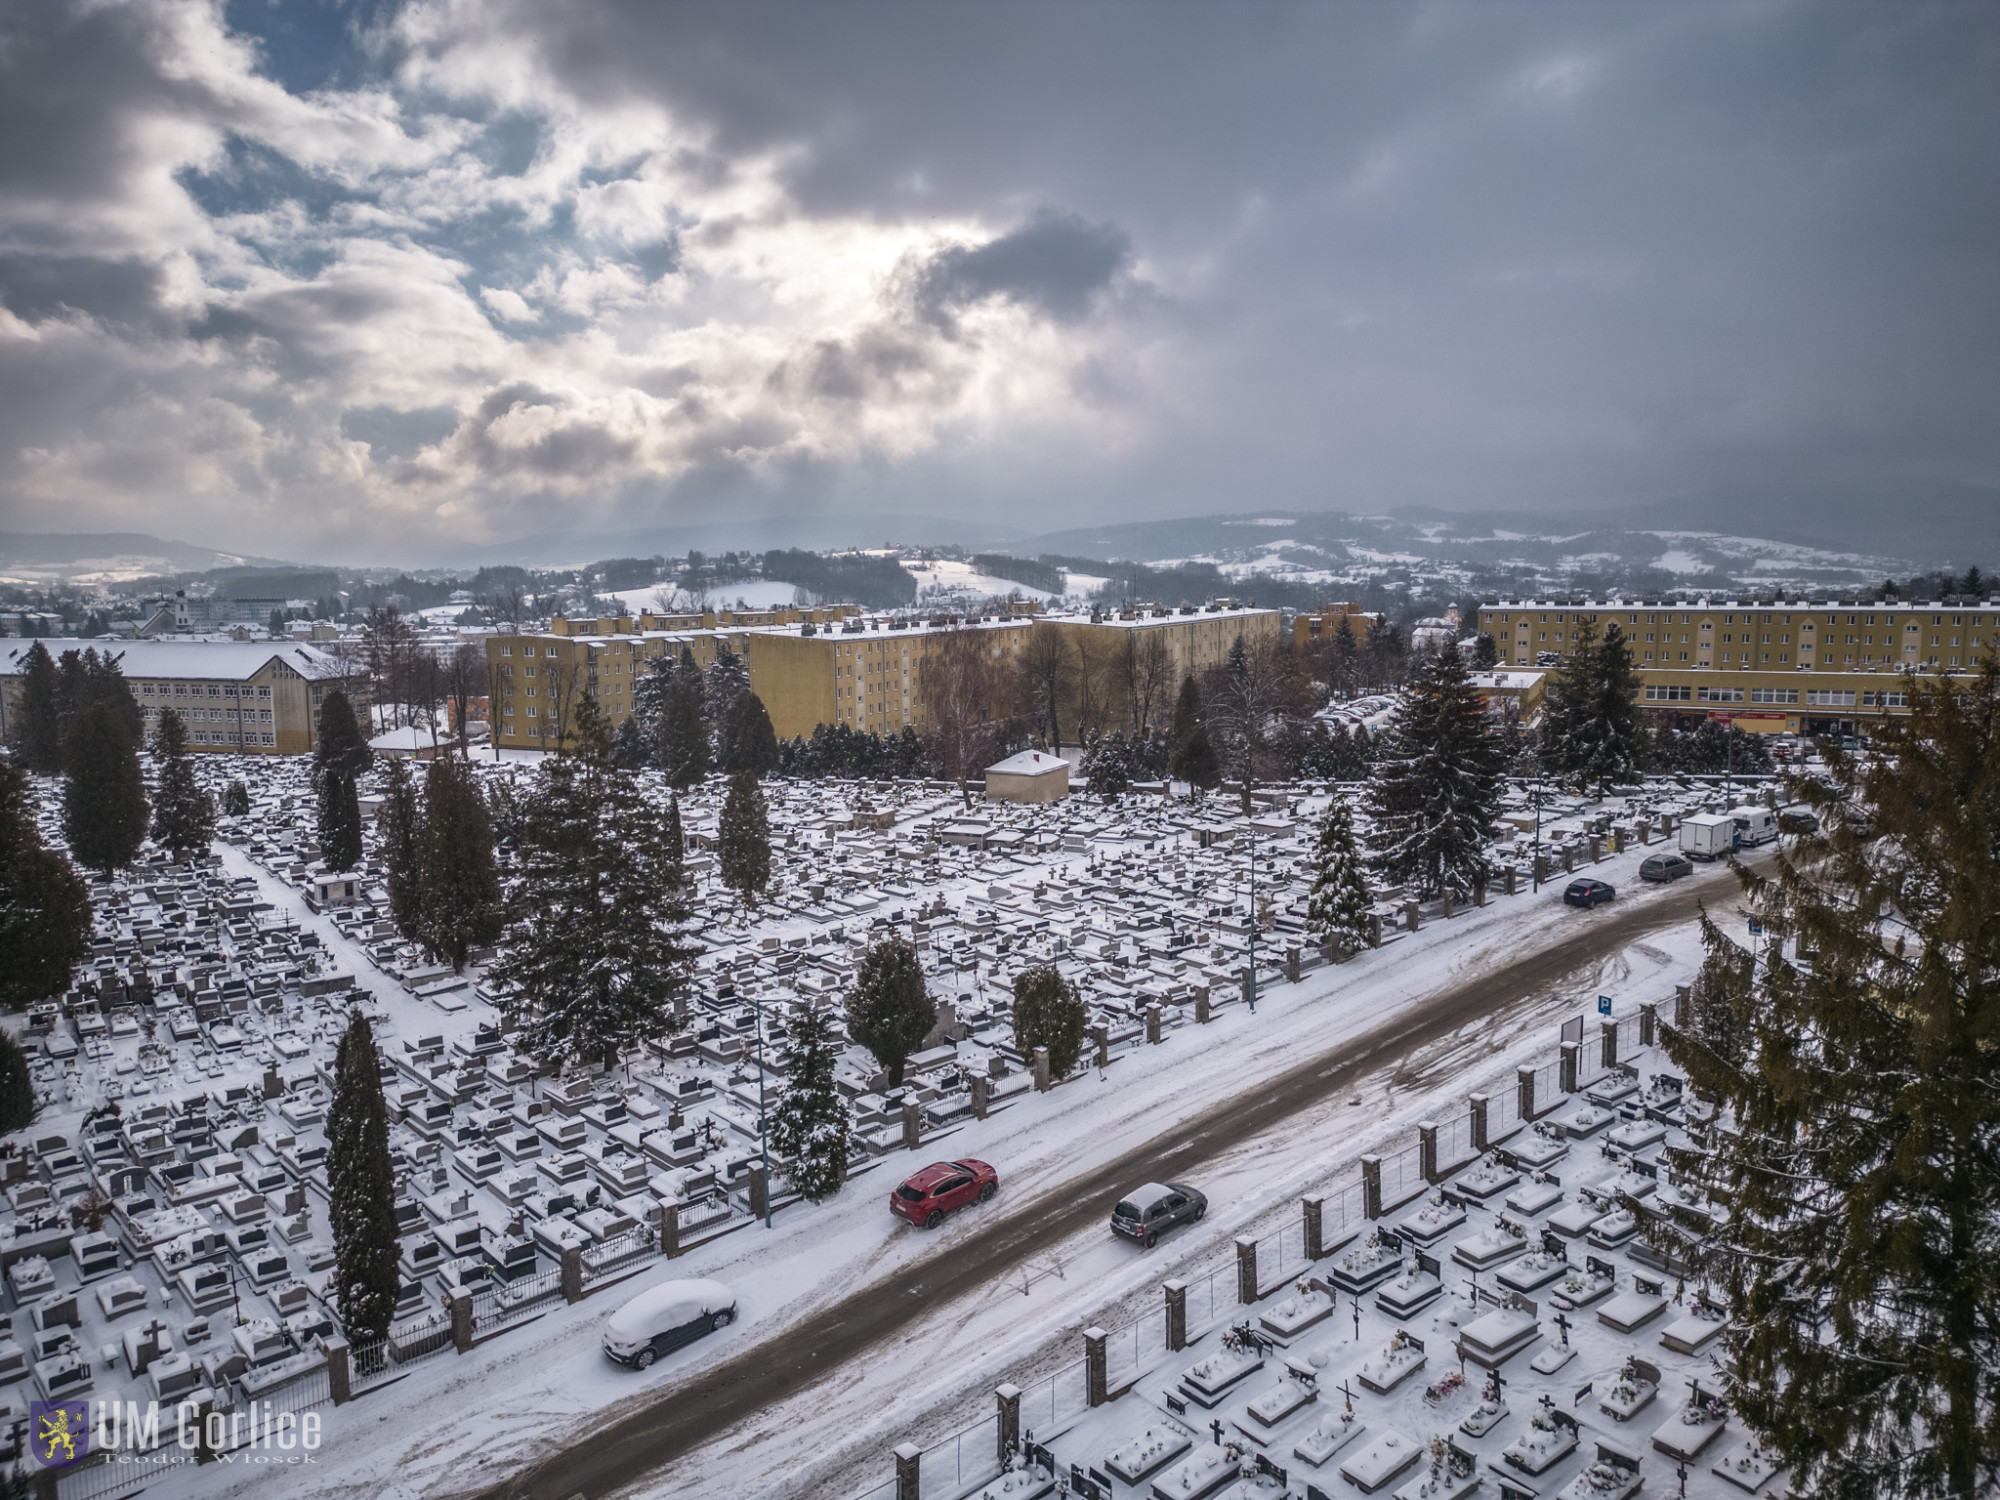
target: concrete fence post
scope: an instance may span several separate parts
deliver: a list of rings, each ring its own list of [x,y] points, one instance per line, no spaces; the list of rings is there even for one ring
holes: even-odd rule
[[[1291,983],[1299,983],[1302,971],[1302,957],[1300,945],[1295,944],[1287,945],[1284,954],[1284,970],[1287,981]]]
[[[1651,844],[1651,823],[1649,818],[1640,818],[1637,824],[1637,840],[1642,847]]]
[[[1302,1198],[1303,1237],[1305,1256],[1310,1261],[1317,1261],[1325,1256],[1324,1227],[1324,1195],[1312,1194]]]
[[[660,1239],[661,1251],[664,1258],[677,1258],[682,1254],[680,1221],[682,1204],[679,1199],[671,1200],[662,1200],[660,1214]]]
[[[1489,877],[1482,873],[1475,881],[1473,889],[1473,898],[1475,907],[1482,908],[1488,904],[1489,884]]]
[[[748,1177],[748,1199],[752,1218],[761,1219],[765,1217],[767,1206],[767,1180],[765,1172],[761,1169],[753,1168]]]
[[[1083,1330],[1087,1406],[1094,1408],[1104,1405],[1108,1399],[1108,1333],[1101,1328],[1094,1326]]]
[[[1564,1041],[1561,1045],[1560,1074],[1560,1089],[1566,1094],[1572,1094],[1578,1091],[1578,1061],[1579,1043]]]
[[[1587,847],[1588,859],[1591,864],[1599,862],[1601,858],[1601,840],[1599,835],[1594,833],[1588,836]]]
[[[1381,914],[1371,911],[1368,916],[1369,932],[1369,947],[1378,949],[1382,946],[1383,934],[1383,924]]]
[[[914,1443],[899,1444],[893,1451],[896,1476],[896,1500],[921,1500],[920,1463],[922,1450]]]
[[[1434,1122],[1424,1121],[1418,1124],[1420,1169],[1425,1181],[1434,1184],[1439,1180],[1438,1165],[1438,1127]]]
[[[1646,1003],[1639,1006],[1639,1041],[1642,1048],[1657,1045],[1657,1023],[1656,1004]]]
[[[1447,886],[1443,894],[1443,916],[1445,920],[1450,920],[1455,914],[1455,894],[1451,887]]]
[[[1574,873],[1575,863],[1575,849],[1573,845],[1565,845],[1561,852],[1561,861],[1564,874]]]
[[[1159,1045],[1162,1039],[1162,1008],[1157,1004],[1150,1004],[1145,1011],[1145,1030],[1146,1040],[1149,1045]]]
[[[1032,1053],[1034,1086],[1038,1092],[1048,1092],[1052,1087],[1051,1066],[1047,1047],[1036,1047]]]
[[[1688,1022],[1688,1009],[1691,998],[1691,986],[1675,986],[1674,997],[1673,1024],[1678,1028],[1684,1028]]]
[[[1240,998],[1247,1005],[1253,1004],[1255,996],[1255,973],[1253,967],[1246,965],[1240,971]]]
[[[1361,1162],[1364,1197],[1363,1201],[1365,1217],[1371,1221],[1381,1219],[1383,1210],[1382,1175],[1381,1171],[1382,1159],[1378,1154],[1363,1155]]]
[[[1187,1282],[1176,1279],[1171,1279],[1163,1283],[1166,1328],[1165,1333],[1167,1349],[1171,1352],[1178,1352],[1187,1346]]]
[[[1518,1067],[1517,1072],[1517,1112],[1524,1122],[1533,1121],[1536,1113],[1535,1082],[1535,1071],[1527,1067]]]
[[[1211,1018],[1211,996],[1210,987],[1206,985],[1193,986],[1194,1013],[1196,1024],[1207,1024]]]
[[[346,1338],[335,1337],[325,1341],[323,1347],[327,1360],[329,1390],[332,1401],[337,1405],[344,1404],[353,1398],[351,1348]]]
[[[1414,898],[1405,904],[1405,921],[1408,932],[1414,933],[1420,930],[1421,922],[1421,916],[1418,902]]]
[[[913,1102],[904,1104],[902,1111],[902,1132],[903,1144],[907,1149],[916,1150],[920,1148],[922,1141],[922,1115],[920,1106]]]
[[[1602,1048],[1601,1065],[1607,1070],[1614,1068],[1618,1065],[1618,1033],[1616,1020],[1606,1020],[1601,1023]]]
[[[1489,1148],[1488,1125],[1488,1096],[1480,1092],[1469,1097],[1470,1132],[1472,1149],[1477,1153],[1483,1154]]]
[[[1503,884],[1504,894],[1511,897],[1518,893],[1517,887],[1518,875],[1517,868],[1510,863],[1503,872]]]
[[[582,1281],[582,1250],[580,1246],[571,1246],[562,1251],[560,1261],[560,1286],[565,1301],[573,1304],[584,1300],[584,1291]]]
[[[473,1345],[473,1308],[471,1294],[461,1291],[450,1296],[449,1307],[453,1342],[456,1352],[462,1355],[469,1352]]]
[[[1003,1383],[995,1389],[997,1423],[997,1460],[1003,1467],[1020,1446],[1020,1414],[1022,1390],[1012,1383]]]
[[[1089,1029],[1094,1051],[1094,1065],[1101,1070],[1108,1066],[1109,1058],[1109,1028],[1107,1024],[1100,1022]]]
[[[1237,1295],[1239,1303],[1246,1305],[1254,1304],[1258,1299],[1257,1241],[1251,1238],[1239,1237],[1234,1241],[1237,1273]]]
[[[970,1081],[970,1095],[972,1111],[976,1119],[987,1119],[989,1108],[989,1080],[983,1075],[974,1074]]]

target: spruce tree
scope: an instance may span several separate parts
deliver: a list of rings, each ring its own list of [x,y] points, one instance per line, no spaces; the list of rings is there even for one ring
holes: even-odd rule
[[[170,707],[162,709],[155,732],[152,749],[158,765],[153,806],[152,833],[155,843],[169,850],[176,860],[191,860],[207,855],[211,844],[216,818],[214,799],[198,785],[187,746],[186,732],[178,713]]]
[[[719,817],[717,847],[719,874],[724,885],[737,892],[746,904],[754,904],[768,886],[770,877],[770,852],[767,803],[755,774],[743,770],[733,776]]]
[[[1573,649],[1552,683],[1543,719],[1542,758],[1550,772],[1601,792],[1610,786],[1637,780],[1644,760],[1645,740],[1635,700],[1640,685],[1629,646],[1615,622],[1599,637],[1595,624],[1587,621],[1576,631]]]
[[[873,944],[864,956],[846,1001],[849,1035],[871,1053],[879,1065],[888,1071],[892,1085],[900,1085],[908,1056],[917,1051],[936,1024],[936,1007],[928,994],[919,958],[912,943],[890,935]]]
[[[26,1054],[10,1032],[0,1028],[0,1135],[24,1129],[33,1122],[39,1108]]]
[[[424,821],[414,780],[403,757],[390,757],[383,786],[383,802],[376,819],[376,857],[383,870],[391,920],[403,938],[414,941],[422,931],[427,867]]]
[[[65,774],[63,825],[72,856],[85,867],[102,872],[108,880],[115,870],[130,865],[142,846],[148,827],[149,806],[136,748],[127,733],[122,717],[109,703],[95,702],[78,713],[70,724],[64,748]]]
[[[709,768],[709,738],[705,712],[705,691],[703,678],[689,647],[683,645],[680,660],[671,670],[661,696],[661,720],[658,736],[660,763],[670,785],[682,789],[699,784]]]
[[[1209,736],[1201,696],[1193,675],[1185,677],[1175,709],[1170,737],[1173,746],[1169,762],[1169,774],[1198,790],[1212,789],[1220,782],[1220,762]]]
[[[455,972],[463,972],[472,947],[494,942],[502,928],[502,894],[490,817],[477,779],[469,763],[451,756],[433,760],[426,776],[424,794],[421,899],[421,937],[428,951],[451,962]]]
[[[326,691],[317,718],[317,731],[314,749],[314,767],[316,774],[332,770],[353,781],[370,769],[373,756],[345,691],[337,687]]]
[[[336,1053],[333,1096],[328,1115],[326,1165],[335,1266],[332,1298],[348,1340],[363,1346],[386,1338],[399,1296],[398,1244],[394,1177],[388,1145],[387,1113],[380,1078],[380,1059],[367,1016],[353,1012]]]
[[[1059,1079],[1072,1072],[1082,1052],[1087,1018],[1086,1009],[1073,984],[1052,965],[1040,965],[1023,970],[1013,981],[1012,1026],[1017,1051],[1030,1058],[1036,1048],[1048,1048],[1051,1076]]]
[[[778,765],[778,745],[773,725],[765,706],[756,694],[746,690],[736,696],[728,712],[717,760],[719,768],[729,773],[747,772],[760,777],[771,774]]]
[[[37,640],[22,659],[22,681],[14,726],[15,740],[27,769],[38,774],[53,775],[60,771],[62,763],[62,735],[58,699],[58,669],[46,646]]]
[[[1370,901],[1355,837],[1351,812],[1344,799],[1335,797],[1322,824],[1315,856],[1315,878],[1309,897],[1306,926],[1318,941],[1343,959],[1368,945],[1371,934]]]
[[[677,793],[670,793],[663,833],[663,851],[676,865],[685,865],[685,841],[680,806]]]
[[[830,1009],[803,1001],[792,1007],[789,1018],[785,1089],[771,1117],[769,1129],[771,1149],[783,1164],[794,1187],[809,1201],[818,1203],[838,1192],[847,1176],[850,1120],[849,1106],[835,1085],[834,1072],[840,1051]]]
[[[682,939],[688,918],[682,865],[669,846],[666,811],[612,763],[612,745],[592,698],[579,702],[574,734],[565,752],[544,761],[517,836],[521,875],[510,896],[508,932],[492,977],[507,994],[505,1009],[521,1030],[523,1051],[558,1070],[576,1063],[612,1063],[623,1052],[669,1034],[675,998],[683,992],[695,950]]]
[[[1487,874],[1485,847],[1494,835],[1501,753],[1459,651],[1448,649],[1418,653],[1404,702],[1397,708],[1367,792],[1371,862],[1389,881],[1412,884],[1421,898],[1433,898],[1452,890],[1463,898]]]
[[[1731,1299],[1723,1374],[1733,1406],[1801,1495],[1964,1498],[2000,1487],[2000,984],[2000,667],[1987,658],[1975,679],[1905,680],[1911,711],[1875,725],[1867,764],[1830,749],[1826,772],[1794,780],[1789,789],[1820,816],[1823,832],[1797,838],[1766,867],[1738,870],[1764,931],[1747,952],[1705,921],[1704,1003],[1685,1025],[1666,1028],[1665,1049],[1705,1108],[1690,1111],[1691,1144],[1671,1157],[1689,1197],[1709,1199],[1715,1215],[1677,1209],[1679,1252]]]
[[[751,693],[747,660],[729,650],[726,645],[719,645],[717,654],[706,675],[703,696],[704,715],[710,731],[713,762],[719,769],[730,773],[744,768],[738,761],[736,742],[739,725],[736,717],[741,700]]]
[[[45,847],[37,824],[31,780],[11,759],[0,757],[0,1008],[17,1009],[60,993],[68,987],[75,967],[89,951],[93,912],[85,883],[62,853]]]
[[[235,817],[246,816],[250,810],[250,800],[246,784],[239,778],[227,783],[223,793],[221,810],[224,815]]]
[[[363,852],[363,833],[355,778],[334,766],[327,766],[316,778],[317,808],[317,833],[323,865],[330,872],[352,871],[359,866]]]
[[[66,748],[71,729],[83,711],[101,705],[112,711],[129,741],[135,748],[144,742],[144,715],[123,676],[117,659],[108,652],[100,653],[94,648],[65,651],[56,665],[55,694],[59,742]]]

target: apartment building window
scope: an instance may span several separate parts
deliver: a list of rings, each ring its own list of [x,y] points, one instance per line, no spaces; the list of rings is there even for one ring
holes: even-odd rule
[[[1750,690],[1749,701],[1753,703],[1777,705],[1797,704],[1799,700],[1799,691],[1795,689],[1763,688],[1754,688]]]
[[[548,647],[544,649],[546,657],[555,659],[558,655],[558,649],[553,647]]]
[[[511,657],[513,653],[511,645],[502,645],[501,655],[504,657]]]
[[[1672,702],[1690,701],[1693,689],[1686,685],[1648,685],[1645,690],[1646,701]]]
[[[1862,706],[1884,708],[1908,708],[1908,693],[1895,691],[1869,691],[1862,694]]]
[[[1850,690],[1833,690],[1818,689],[1807,691],[1807,706],[1830,707],[1856,706],[1857,693]]]
[[[1696,701],[1723,703],[1740,703],[1744,701],[1744,689],[1739,687],[1700,687],[1696,693]]]

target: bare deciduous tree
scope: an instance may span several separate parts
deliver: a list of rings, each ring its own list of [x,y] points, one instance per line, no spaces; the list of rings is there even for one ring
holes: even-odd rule
[[[1074,675],[1073,656],[1060,628],[1047,622],[1037,622],[1032,626],[1019,658],[1020,681],[1025,710],[1045,729],[1050,750],[1060,752],[1060,724],[1064,704],[1071,691]]]
[[[1153,715],[1164,710],[1175,687],[1177,678],[1172,651],[1162,630],[1132,630],[1126,634],[1118,665],[1119,674],[1127,699],[1127,712],[1131,728],[1141,739],[1148,734]]]
[[[971,802],[970,778],[983,766],[992,750],[1002,674],[995,661],[992,635],[969,626],[945,631],[921,663],[918,690],[929,724],[934,753],[946,775],[957,783],[968,808]]]

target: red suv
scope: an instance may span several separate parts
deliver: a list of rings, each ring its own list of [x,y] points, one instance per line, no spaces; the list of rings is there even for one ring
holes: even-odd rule
[[[990,1200],[998,1191],[997,1171],[991,1166],[975,1159],[929,1165],[906,1180],[889,1195],[891,1212],[926,1229],[936,1228],[947,1214],[972,1203]]]

